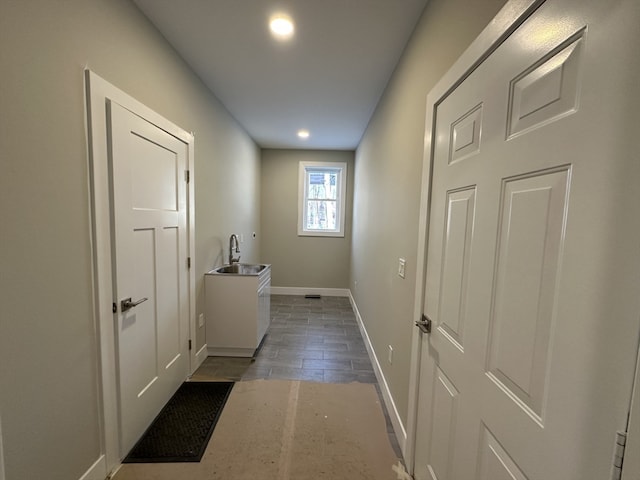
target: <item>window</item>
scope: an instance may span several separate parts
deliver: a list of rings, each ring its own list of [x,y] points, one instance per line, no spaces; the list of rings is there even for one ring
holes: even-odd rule
[[[300,162],[299,171],[299,205],[298,236],[325,236],[344,237],[345,204],[346,200],[346,179],[347,167],[346,163],[320,162]]]

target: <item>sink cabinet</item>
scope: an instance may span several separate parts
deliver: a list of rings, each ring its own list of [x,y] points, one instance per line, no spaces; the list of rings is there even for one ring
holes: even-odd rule
[[[270,299],[271,269],[269,265],[257,274],[233,274],[221,275],[211,271],[205,275],[205,308],[207,352],[209,356],[219,356],[252,357],[260,344],[270,324]]]

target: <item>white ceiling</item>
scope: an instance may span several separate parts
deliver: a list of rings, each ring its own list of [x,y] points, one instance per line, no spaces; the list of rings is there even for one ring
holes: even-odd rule
[[[355,149],[407,42],[428,0],[246,0],[133,0],[262,148]],[[294,20],[296,30],[294,38],[288,43],[275,41],[269,34],[268,17],[277,12],[285,12]],[[305,128],[312,134],[305,142],[297,138],[296,131]]]

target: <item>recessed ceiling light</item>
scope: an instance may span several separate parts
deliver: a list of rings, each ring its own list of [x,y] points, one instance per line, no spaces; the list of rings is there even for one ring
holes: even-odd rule
[[[310,134],[310,133],[308,130],[302,129],[297,132],[298,137],[302,139],[306,139],[309,138]]]
[[[294,26],[292,20],[286,15],[282,14],[278,14],[271,17],[269,25],[273,36],[278,39],[286,40],[293,36],[294,30]]]

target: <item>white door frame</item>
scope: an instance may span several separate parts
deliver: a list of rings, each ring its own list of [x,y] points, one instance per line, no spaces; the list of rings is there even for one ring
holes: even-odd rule
[[[96,345],[100,352],[98,388],[101,394],[102,432],[102,450],[108,474],[120,465],[118,417],[118,405],[114,319],[111,305],[116,301],[113,295],[111,215],[108,158],[107,119],[106,105],[108,100],[112,100],[187,144],[188,148],[188,169],[190,173],[187,198],[188,206],[187,214],[188,256],[193,260],[195,249],[194,207],[195,203],[193,183],[194,175],[194,136],[175,125],[103,79],[87,68],[85,72],[85,86],[87,117],[87,126],[91,212],[91,235],[93,259],[93,285],[94,315],[97,340]],[[196,340],[195,300],[195,268],[190,268],[188,283],[190,339]],[[190,374],[196,367],[196,353],[193,347],[190,352]]]
[[[434,115],[436,108],[448,93],[454,89],[515,30],[542,4],[545,0],[508,0],[500,11],[427,95],[420,210],[419,219],[419,230],[414,311],[413,321],[422,318],[426,277],[426,257],[428,242],[428,234],[431,176],[433,156],[433,147],[432,134],[434,126]],[[411,359],[407,429],[407,440],[404,451],[405,464],[413,475],[414,468],[417,425],[421,352],[421,334],[419,328],[414,328],[412,336]]]
[[[640,349],[639,347],[634,380],[634,385],[630,410],[630,414],[627,427],[627,436],[626,445],[622,467],[622,480],[638,480],[640,469]]]

